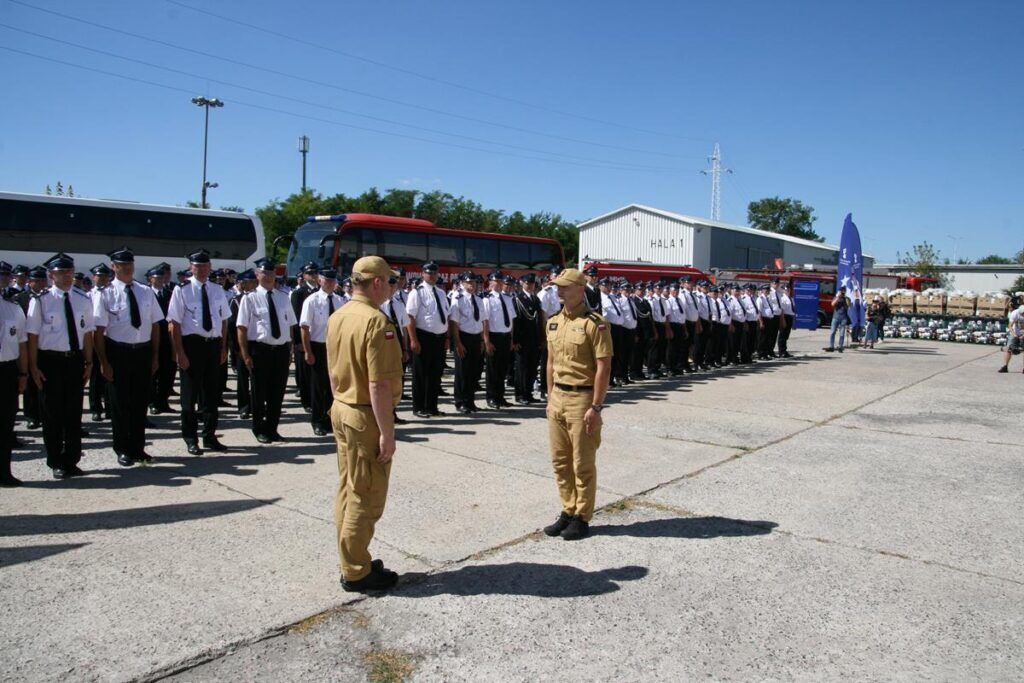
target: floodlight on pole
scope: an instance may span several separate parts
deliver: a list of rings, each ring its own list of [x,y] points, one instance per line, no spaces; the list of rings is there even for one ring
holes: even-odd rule
[[[306,163],[310,140],[308,136],[302,135],[298,140],[298,149],[302,157],[302,184],[301,188],[303,193],[305,193],[307,184]]]
[[[203,167],[202,180],[201,199],[200,208],[207,208],[206,196],[208,187],[216,187],[216,184],[208,184],[206,180],[207,164],[208,138],[209,111],[210,107],[219,108],[224,106],[224,102],[216,98],[210,98],[200,96],[191,98],[191,102],[197,106],[203,107],[205,111],[204,133]]]

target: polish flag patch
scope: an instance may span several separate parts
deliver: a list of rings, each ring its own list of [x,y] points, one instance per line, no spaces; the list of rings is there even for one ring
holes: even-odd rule
[[[389,330],[384,332],[385,339],[390,340],[395,338],[395,333]]]
[[[606,329],[606,325],[604,324],[599,324],[598,326],[598,330],[600,331],[604,331]]]

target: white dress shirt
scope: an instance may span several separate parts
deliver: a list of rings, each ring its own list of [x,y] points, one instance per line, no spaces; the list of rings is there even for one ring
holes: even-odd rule
[[[299,325],[309,330],[310,341],[316,343],[325,343],[326,339],[328,320],[331,314],[330,306],[332,301],[335,312],[344,305],[343,299],[336,293],[328,295],[322,290],[317,290],[316,292],[308,296],[303,302],[299,319]]]
[[[26,316],[19,305],[10,301],[0,299],[0,362],[7,362],[18,359],[20,354],[20,344],[27,341]]]
[[[672,324],[684,324],[687,319],[687,298],[685,298],[685,292],[680,291],[675,295],[668,295],[666,299],[668,306],[668,321]]]
[[[657,323],[663,323],[666,321],[669,311],[664,299],[661,295],[653,294],[647,297],[652,309],[652,318]]]
[[[755,322],[759,316],[753,298],[746,294],[745,294],[740,297],[740,302],[743,308],[744,314],[744,318],[746,322]]]
[[[693,293],[697,308],[698,317],[703,320],[710,320],[709,298],[707,294],[703,292],[698,291]]]
[[[406,308],[407,315],[416,320],[416,329],[435,334],[446,334],[449,314],[447,297],[445,293],[434,286],[423,282],[409,293]]]
[[[239,306],[236,327],[245,327],[248,341],[263,343],[269,345],[282,345],[291,341],[291,326],[297,323],[288,295],[278,289],[269,291],[260,286],[243,298]],[[279,336],[275,339],[272,334],[269,304],[268,299],[271,295],[273,299],[279,324]]]
[[[770,304],[767,296],[762,294],[757,296],[756,305],[759,315],[763,318],[770,318],[775,317],[775,313]]]
[[[491,292],[483,299],[489,333],[507,333],[512,331],[512,322],[516,317],[515,305],[510,295]],[[509,324],[506,325],[503,310],[507,312]]]
[[[684,288],[680,293],[681,297],[685,298],[687,302],[686,313],[686,320],[689,322],[696,322],[700,316],[699,314],[699,310],[696,296],[692,290],[688,290]]]
[[[559,296],[559,289],[557,285],[551,284],[544,287],[539,294],[539,298],[541,303],[541,309],[548,318],[556,314],[561,310],[562,306]]]
[[[781,316],[782,311],[778,289],[772,288],[768,294],[768,301],[774,316]]]
[[[27,332],[38,336],[38,350],[66,352],[71,350],[68,335],[64,305],[65,292],[54,286],[30,300],[26,328]],[[86,334],[95,330],[92,304],[90,296],[73,287],[66,293],[72,308],[80,350],[84,349],[84,338]]]
[[[636,330],[638,323],[635,303],[630,296],[619,296],[618,299],[619,306],[622,312],[623,322],[623,326],[629,330]]]
[[[202,290],[203,284],[193,278],[184,284],[174,288],[169,304],[166,320],[180,324],[182,336],[196,335],[207,338],[220,338],[222,331],[222,325],[230,316],[226,293],[222,286],[209,281],[205,283],[212,325],[209,331],[203,329],[202,302]]]
[[[398,327],[399,334],[404,335],[406,334],[405,328],[408,326],[409,320],[404,304],[400,298],[394,296],[380,306],[380,310]]]
[[[602,292],[601,295],[602,308],[601,313],[606,320],[611,324],[616,325],[623,325],[623,315],[621,305],[610,295]]]
[[[726,303],[728,307],[730,316],[734,322],[741,323],[746,322],[746,314],[739,298],[730,295],[726,297]]]
[[[93,308],[95,326],[105,328],[105,336],[115,342],[127,344],[138,344],[150,342],[152,333],[152,325],[165,319],[152,288],[133,281],[129,285],[115,278],[112,283],[101,290],[96,290],[93,299]],[[140,325],[137,330],[131,324],[130,306],[128,296],[129,286],[134,294],[139,309]]]
[[[782,292],[777,292],[778,300],[783,314],[789,316],[794,316],[795,314],[792,300],[789,295]]]
[[[485,305],[483,301],[474,294],[459,289],[453,293],[452,305],[450,309],[450,320],[458,325],[460,331],[469,334],[480,334],[486,317]]]
[[[721,296],[718,298],[709,298],[709,304],[715,307],[717,317],[716,321],[725,325],[730,325],[732,321],[729,309],[725,300]]]

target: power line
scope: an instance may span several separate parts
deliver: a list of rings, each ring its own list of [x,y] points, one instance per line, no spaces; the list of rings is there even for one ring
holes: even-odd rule
[[[623,167],[634,167],[638,170],[665,171],[677,171],[677,169],[571,155],[465,135],[397,121],[336,107],[318,102],[305,100],[273,92],[218,79],[130,57],[23,29],[0,22],[0,27],[64,45],[125,61],[238,89],[265,96],[380,122],[451,137],[524,151],[601,164],[612,164]]]
[[[498,100],[564,116],[647,134],[692,141],[709,142],[705,139],[677,135],[583,115],[566,111],[488,91],[391,64],[301,38],[253,24],[175,0],[166,0],[169,4],[296,43],[400,73]]]
[[[312,121],[399,138],[496,155],[589,168],[612,170],[648,172],[642,169],[617,166],[610,164],[589,164],[560,159],[539,157],[511,152],[505,152],[455,143],[441,141],[367,127],[293,112],[263,105],[232,99],[231,104],[284,115],[295,118]],[[0,49],[10,52],[82,70],[190,95],[195,94],[192,90],[83,65],[58,59],[3,45],[0,45]]]
[[[383,96],[274,69],[253,64],[221,55],[179,45],[166,41],[95,22],[31,4],[22,0],[6,0],[11,3],[79,23],[180,51],[307,83],[369,98],[396,105],[471,122],[562,141],[627,152],[652,155],[678,159],[688,159],[688,157],[666,152],[616,145],[560,135],[447,111]]]

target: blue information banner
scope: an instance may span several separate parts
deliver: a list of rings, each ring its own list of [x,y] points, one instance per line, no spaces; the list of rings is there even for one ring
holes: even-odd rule
[[[794,327],[800,329],[808,329],[813,330],[818,328],[818,317],[820,286],[820,282],[815,280],[803,280],[795,279],[792,284],[793,296],[795,311],[795,318]]]

